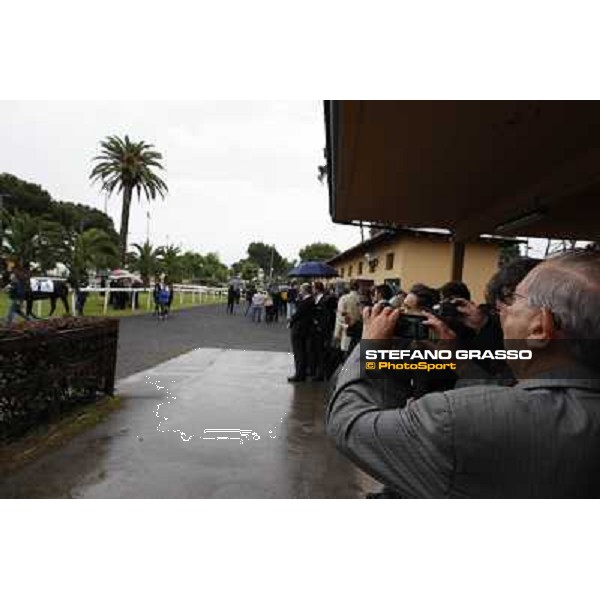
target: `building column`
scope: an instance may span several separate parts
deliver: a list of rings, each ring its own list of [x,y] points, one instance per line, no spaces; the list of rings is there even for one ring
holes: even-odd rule
[[[463,277],[463,272],[465,249],[465,242],[452,241],[452,252],[451,275],[451,280],[456,281],[460,281]]]

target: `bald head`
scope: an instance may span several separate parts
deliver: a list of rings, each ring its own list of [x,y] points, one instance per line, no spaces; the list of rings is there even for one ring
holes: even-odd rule
[[[563,338],[573,339],[576,358],[589,363],[589,344],[577,343],[589,340],[600,340],[600,252],[593,250],[574,250],[545,261],[533,269],[520,284],[527,296],[529,306],[549,309]]]

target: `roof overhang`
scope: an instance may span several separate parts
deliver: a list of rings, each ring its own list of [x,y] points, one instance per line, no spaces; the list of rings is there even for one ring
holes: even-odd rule
[[[565,239],[599,239],[600,212],[600,101],[325,101],[325,112],[329,182],[330,214],[336,223],[381,223],[398,227],[432,227],[450,229],[459,242],[482,234],[511,235]]]

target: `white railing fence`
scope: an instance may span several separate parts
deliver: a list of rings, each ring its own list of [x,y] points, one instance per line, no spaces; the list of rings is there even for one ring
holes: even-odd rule
[[[179,300],[180,306],[184,304],[184,298],[186,294],[191,295],[191,304],[203,304],[215,299],[220,299],[227,296],[227,288],[175,284],[173,286],[173,304]],[[85,287],[79,291],[90,293],[99,293],[104,292],[104,314],[108,313],[108,307],[111,293],[116,293],[120,292],[133,293],[132,309],[134,312],[141,309],[135,309],[139,302],[137,296],[142,293],[147,293],[146,300],[146,311],[153,309],[153,287],[118,288],[102,287]],[[73,316],[76,314],[75,306],[76,292],[72,290],[71,295],[71,304]]]

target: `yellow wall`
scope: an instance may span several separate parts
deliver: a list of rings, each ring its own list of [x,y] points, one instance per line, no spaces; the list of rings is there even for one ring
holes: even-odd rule
[[[401,266],[400,270],[403,289],[407,290],[416,283],[424,283],[432,287],[439,287],[450,279],[451,269],[451,244],[446,241],[435,241],[423,238],[411,238],[400,241]]]
[[[485,290],[487,283],[498,268],[498,264],[500,249],[499,245],[488,243],[473,243],[467,244],[464,261],[463,270],[463,279],[471,291],[473,299],[477,302],[484,302],[485,296]]]
[[[378,257],[378,263],[374,272],[370,272],[363,250],[332,264],[339,272],[343,269],[343,279],[347,281],[355,278],[373,279],[376,284],[383,283],[385,279],[400,278],[402,289],[407,290],[416,283],[422,283],[435,287],[439,287],[451,279],[452,259],[452,245],[447,239],[437,240],[424,237],[420,238],[406,238],[381,244],[374,249],[369,250],[369,254]],[[475,242],[466,244],[463,273],[463,280],[471,290],[473,299],[477,302],[483,302],[486,283],[497,269],[499,253],[499,247],[492,243]],[[386,269],[386,255],[390,252],[394,252],[394,264],[392,269]],[[358,262],[363,261],[363,275],[358,274]],[[352,275],[348,276],[348,268],[352,264]]]

